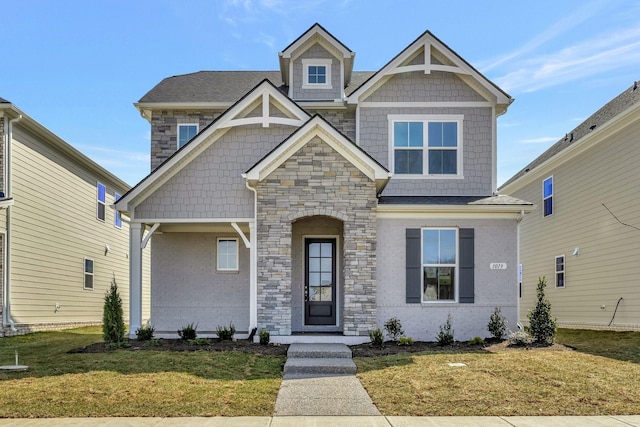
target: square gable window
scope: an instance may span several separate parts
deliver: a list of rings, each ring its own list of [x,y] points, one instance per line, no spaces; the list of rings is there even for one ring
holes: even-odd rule
[[[303,67],[303,80],[302,89],[332,89],[331,78],[331,71],[332,59],[302,59]]]
[[[198,133],[198,124],[178,124],[178,149],[182,148],[187,143]]]

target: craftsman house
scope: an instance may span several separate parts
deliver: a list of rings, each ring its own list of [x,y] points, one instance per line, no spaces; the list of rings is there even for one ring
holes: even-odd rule
[[[166,78],[134,104],[151,125],[151,173],[116,203],[117,209],[131,217],[131,331],[140,324],[140,247],[151,238],[151,321],[159,335],[176,336],[176,330],[194,321],[201,335],[214,335],[217,327],[233,323],[242,337],[254,329],[269,331],[274,342],[329,340],[351,343],[369,341],[368,332],[394,316],[400,319],[408,337],[432,341],[450,314],[457,340],[488,334],[485,328],[494,307],[500,307],[513,326],[517,318],[517,223],[533,207],[530,203],[496,194],[496,121],[513,100],[427,30],[379,70],[372,72],[354,71],[355,53],[317,23],[280,52],[278,71],[206,71]]]
[[[113,207],[114,201],[130,189],[128,185],[68,144],[10,102],[0,98],[0,264],[2,326],[0,336],[20,334],[42,330],[61,329],[102,323],[104,297],[112,282],[116,281],[128,318],[129,286],[129,236],[128,223]],[[142,290],[142,316],[146,319],[149,314],[149,249],[144,251],[144,268],[138,288]]]
[[[539,208],[521,222],[521,260],[523,268],[521,320],[526,323],[526,314],[535,302],[537,277],[546,277],[547,283],[546,295],[552,304],[553,313],[562,327],[609,329],[640,329],[640,290],[637,282],[640,275],[640,222],[638,215],[640,208],[640,87],[635,83],[606,104],[505,183],[501,189],[522,198],[534,201]]]

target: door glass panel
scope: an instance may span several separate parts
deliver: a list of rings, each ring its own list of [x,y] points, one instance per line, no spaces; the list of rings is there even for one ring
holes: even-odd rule
[[[319,292],[321,288],[319,287],[311,287],[310,285],[309,290],[309,301],[321,301],[320,296],[320,292]]]
[[[320,284],[320,273],[309,273],[309,286],[319,286]]]
[[[321,278],[321,285],[325,286],[333,284],[332,283],[332,274],[330,273],[322,273]]]
[[[309,271],[312,272],[320,272],[320,258],[309,258]]]
[[[309,257],[319,257],[320,255],[320,244],[318,243],[312,243],[310,244],[309,245]]]
[[[329,274],[332,270],[332,259],[330,258],[322,258],[321,261],[321,266],[322,272],[329,272]],[[311,264],[311,259],[310,261],[310,266]]]
[[[321,301],[332,301],[332,287],[330,286],[324,286],[320,288],[321,290]]]
[[[333,253],[332,248],[332,244],[330,243],[322,243],[321,246],[322,246],[321,251],[321,256],[324,257],[332,257]]]

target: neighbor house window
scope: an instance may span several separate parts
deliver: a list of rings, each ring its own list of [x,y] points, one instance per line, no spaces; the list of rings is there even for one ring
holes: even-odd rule
[[[457,251],[458,233],[457,229],[445,228],[447,229],[422,229],[422,249],[423,283],[422,298],[423,302],[438,301],[455,301],[456,297],[457,263]]]
[[[462,147],[461,132],[462,118],[457,116],[450,119],[421,117],[409,118],[398,118],[390,117],[391,128],[389,137],[392,141],[391,162],[395,175],[462,176]]]
[[[217,270],[224,271],[238,271],[238,239],[234,238],[219,238],[217,241]]]
[[[94,263],[93,259],[84,258],[84,289],[94,289]]]
[[[106,188],[102,183],[97,183],[97,219],[102,220],[100,221],[105,221],[106,209]]]
[[[563,255],[555,257],[555,271],[556,283],[556,287],[565,287],[565,257],[566,256]]]
[[[331,69],[332,59],[302,59],[303,67],[303,88],[309,89],[310,88],[325,88],[323,89],[331,88]]]
[[[118,228],[122,228],[122,221],[121,214],[117,209],[115,210],[114,211],[114,226]],[[114,197],[115,202],[117,202],[121,196],[117,192],[116,194],[115,192]]]
[[[551,215],[553,212],[553,177],[549,177],[543,181],[543,209],[544,209],[543,213],[544,217]]]
[[[178,124],[178,149],[182,147],[194,137],[198,132],[198,125],[194,124]]]

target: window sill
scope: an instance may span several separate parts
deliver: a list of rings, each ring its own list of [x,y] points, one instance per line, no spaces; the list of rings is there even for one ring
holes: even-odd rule
[[[216,273],[219,274],[239,274],[239,270],[222,270],[216,269]]]
[[[429,175],[407,174],[396,174],[394,173],[390,179],[411,179],[413,180],[418,179],[423,180],[432,179],[436,180],[451,179],[464,179],[464,175]]]
[[[323,89],[327,90],[329,89],[333,89],[333,86],[331,85],[320,84],[316,85],[312,84],[303,84],[302,87],[302,89]]]

